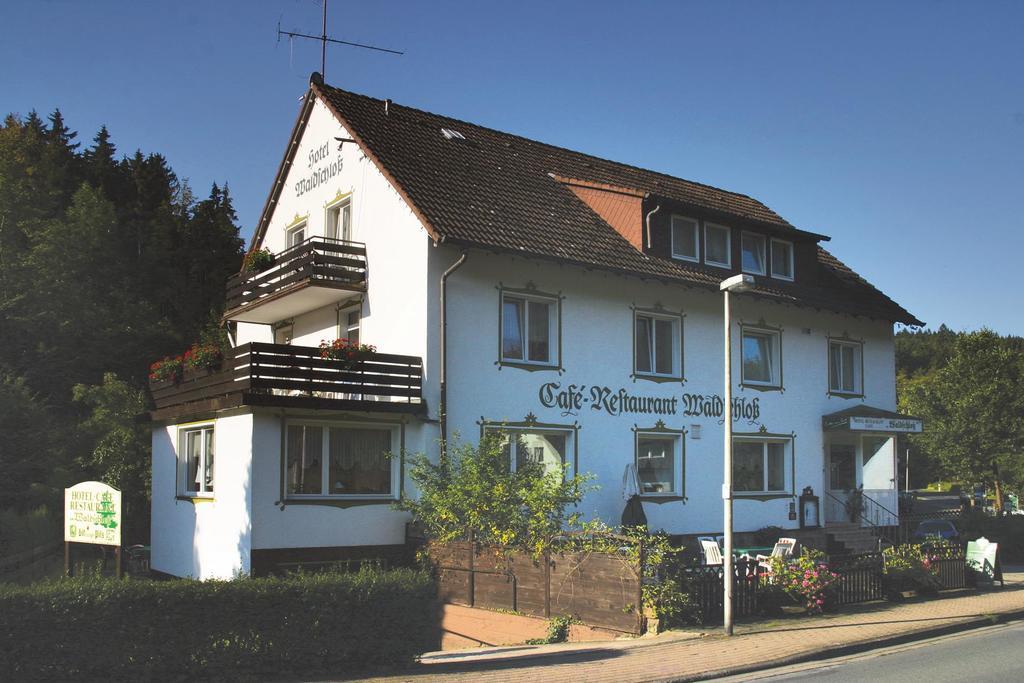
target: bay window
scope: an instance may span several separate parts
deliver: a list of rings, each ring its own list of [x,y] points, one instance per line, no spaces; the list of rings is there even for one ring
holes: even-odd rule
[[[397,427],[389,425],[345,425],[318,423],[288,423],[286,431],[285,473],[287,497],[360,497],[393,498],[395,493],[396,464],[391,455],[395,447],[395,434]]]

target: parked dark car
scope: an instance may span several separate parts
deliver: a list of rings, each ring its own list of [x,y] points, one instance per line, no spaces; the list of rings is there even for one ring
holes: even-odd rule
[[[959,540],[960,535],[955,525],[950,520],[923,520],[912,534],[912,540],[919,541],[940,539],[947,541],[954,541]]]

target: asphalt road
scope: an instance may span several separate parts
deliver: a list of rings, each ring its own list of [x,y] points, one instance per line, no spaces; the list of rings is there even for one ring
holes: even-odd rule
[[[727,681],[806,681],[887,683],[892,682],[922,682],[933,683],[969,681],[973,683],[989,681],[1001,683],[1024,680],[1024,665],[1019,651],[1024,641],[1024,622],[1014,622],[948,636],[873,651],[856,655],[763,671],[720,680]]]

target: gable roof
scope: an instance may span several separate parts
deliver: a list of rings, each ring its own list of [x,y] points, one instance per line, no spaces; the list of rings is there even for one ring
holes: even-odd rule
[[[574,193],[567,179],[663,199],[797,240],[828,240],[825,236],[799,230],[762,203],[748,196],[550,145],[443,116],[330,87],[314,74],[286,155],[253,240],[254,249],[262,240],[288,164],[296,149],[314,96],[322,100],[407,202],[431,236],[437,241],[559,261],[717,290],[721,277],[702,268],[641,252]],[[819,246],[818,250],[819,278],[813,285],[773,282],[759,277],[755,293],[775,300],[914,325],[924,324]]]

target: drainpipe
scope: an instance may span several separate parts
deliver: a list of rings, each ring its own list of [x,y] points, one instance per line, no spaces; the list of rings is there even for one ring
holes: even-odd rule
[[[650,250],[651,244],[651,220],[652,216],[660,210],[661,206],[659,203],[657,206],[646,214],[645,222],[646,226],[646,248]]]
[[[447,356],[446,333],[447,329],[446,298],[447,279],[466,261],[467,252],[463,251],[457,261],[450,266],[442,275],[440,285],[440,358],[439,366],[440,388],[439,409],[438,413],[440,429],[440,447],[439,464],[442,468],[447,469]]]

